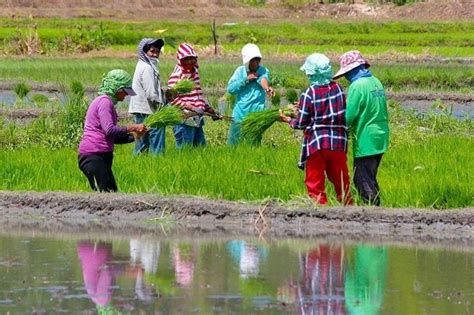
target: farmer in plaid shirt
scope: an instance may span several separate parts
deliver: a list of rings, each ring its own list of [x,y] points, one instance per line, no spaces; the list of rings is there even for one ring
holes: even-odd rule
[[[321,205],[327,204],[327,197],[325,191],[325,175],[331,181],[337,194],[337,199],[345,204],[352,204],[349,188],[349,180],[346,154],[348,141],[345,117],[346,105],[344,93],[340,85],[332,80],[332,68],[329,60],[324,54],[315,53],[308,57],[304,65],[300,68],[308,77],[311,84],[300,97],[297,117],[293,119],[280,111],[281,121],[288,123],[292,129],[304,129],[304,137],[300,159],[297,165],[302,169],[306,169],[305,183],[310,197],[314,198]]]

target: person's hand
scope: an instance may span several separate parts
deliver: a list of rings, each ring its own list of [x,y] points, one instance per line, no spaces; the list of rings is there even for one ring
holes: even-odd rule
[[[137,136],[140,136],[147,132],[147,127],[143,124],[133,124],[126,127],[128,132],[137,134]]]
[[[219,112],[215,111],[213,112],[211,118],[212,116],[213,121],[215,121],[223,119],[223,117]]]
[[[291,117],[288,116],[284,114],[283,110],[281,108],[279,111],[279,117],[281,122],[287,122],[287,123],[291,121]]]
[[[165,92],[165,96],[166,100],[168,103],[171,102],[176,98],[177,94],[173,89],[167,89]]]
[[[204,109],[201,108],[196,106],[193,106],[193,108],[191,110],[201,116],[204,115]]]
[[[274,97],[275,96],[275,92],[273,88],[269,86],[269,88],[268,86],[265,90],[266,94],[270,97]]]
[[[257,73],[255,72],[249,72],[247,76],[247,80],[250,81],[256,80],[258,77]]]

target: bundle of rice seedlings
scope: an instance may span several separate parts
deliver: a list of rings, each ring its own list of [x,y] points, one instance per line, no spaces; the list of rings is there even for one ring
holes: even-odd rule
[[[183,113],[181,109],[177,107],[173,106],[165,106],[145,119],[144,124],[149,128],[159,128],[167,126],[175,125],[181,123],[183,119]]]
[[[192,81],[188,79],[183,79],[179,81],[171,88],[176,94],[186,94],[191,92],[195,87],[195,83]]]
[[[279,120],[279,112],[281,108],[275,108],[251,113],[242,121],[241,126],[241,137],[246,141],[253,143],[262,136],[265,131],[273,125],[273,123]],[[290,116],[293,115],[293,111],[289,107],[282,110],[285,114]]]
[[[287,89],[286,94],[286,98],[288,102],[288,103],[292,104],[298,101],[298,94],[296,90],[294,89]]]

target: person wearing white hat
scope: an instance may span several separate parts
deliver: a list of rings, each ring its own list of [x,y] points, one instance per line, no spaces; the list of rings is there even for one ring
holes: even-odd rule
[[[264,66],[260,64],[262,55],[257,45],[253,44],[246,44],[242,49],[243,65],[237,68],[228,83],[227,90],[228,94],[236,95],[236,100],[232,115],[233,121],[230,127],[228,142],[231,145],[237,145],[240,141],[240,126],[242,121],[249,113],[263,110],[265,107],[266,94],[271,97],[274,96],[274,91],[269,82],[269,70]],[[254,144],[259,144],[261,140]]]
[[[362,56],[359,51],[355,50],[347,52],[340,57],[340,69],[333,78],[336,79],[345,76],[350,83],[347,100],[346,122],[350,132],[353,136],[354,174],[354,183],[364,202],[373,205],[380,206],[380,192],[379,185],[377,181],[377,173],[383,154],[387,151],[389,143],[389,132],[388,115],[385,91],[382,83],[367,69],[371,66]]]
[[[332,69],[329,58],[319,53],[314,53],[307,58],[305,63],[300,69],[306,74],[310,82],[310,86],[303,92],[299,100],[297,117],[293,119],[280,111],[280,119],[294,129],[303,129],[304,133],[303,144],[298,167],[306,170],[305,181],[308,193],[318,204],[324,205],[328,202],[325,190],[325,181],[326,175],[334,187],[339,201],[346,205],[353,204],[349,189],[349,178],[346,153],[348,140],[345,119],[346,104],[345,97],[342,87],[332,80]]]

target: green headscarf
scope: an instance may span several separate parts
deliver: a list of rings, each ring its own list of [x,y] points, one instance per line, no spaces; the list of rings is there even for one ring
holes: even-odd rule
[[[314,53],[307,57],[306,61],[300,69],[305,72],[309,79],[311,83],[319,86],[328,84],[331,82],[333,74],[332,69],[329,58],[322,54],[318,53]]]
[[[101,85],[98,90],[98,95],[108,95],[112,100],[115,105],[117,101],[116,93],[119,89],[132,86],[132,77],[125,70],[119,69],[114,69],[109,72],[103,76]]]

